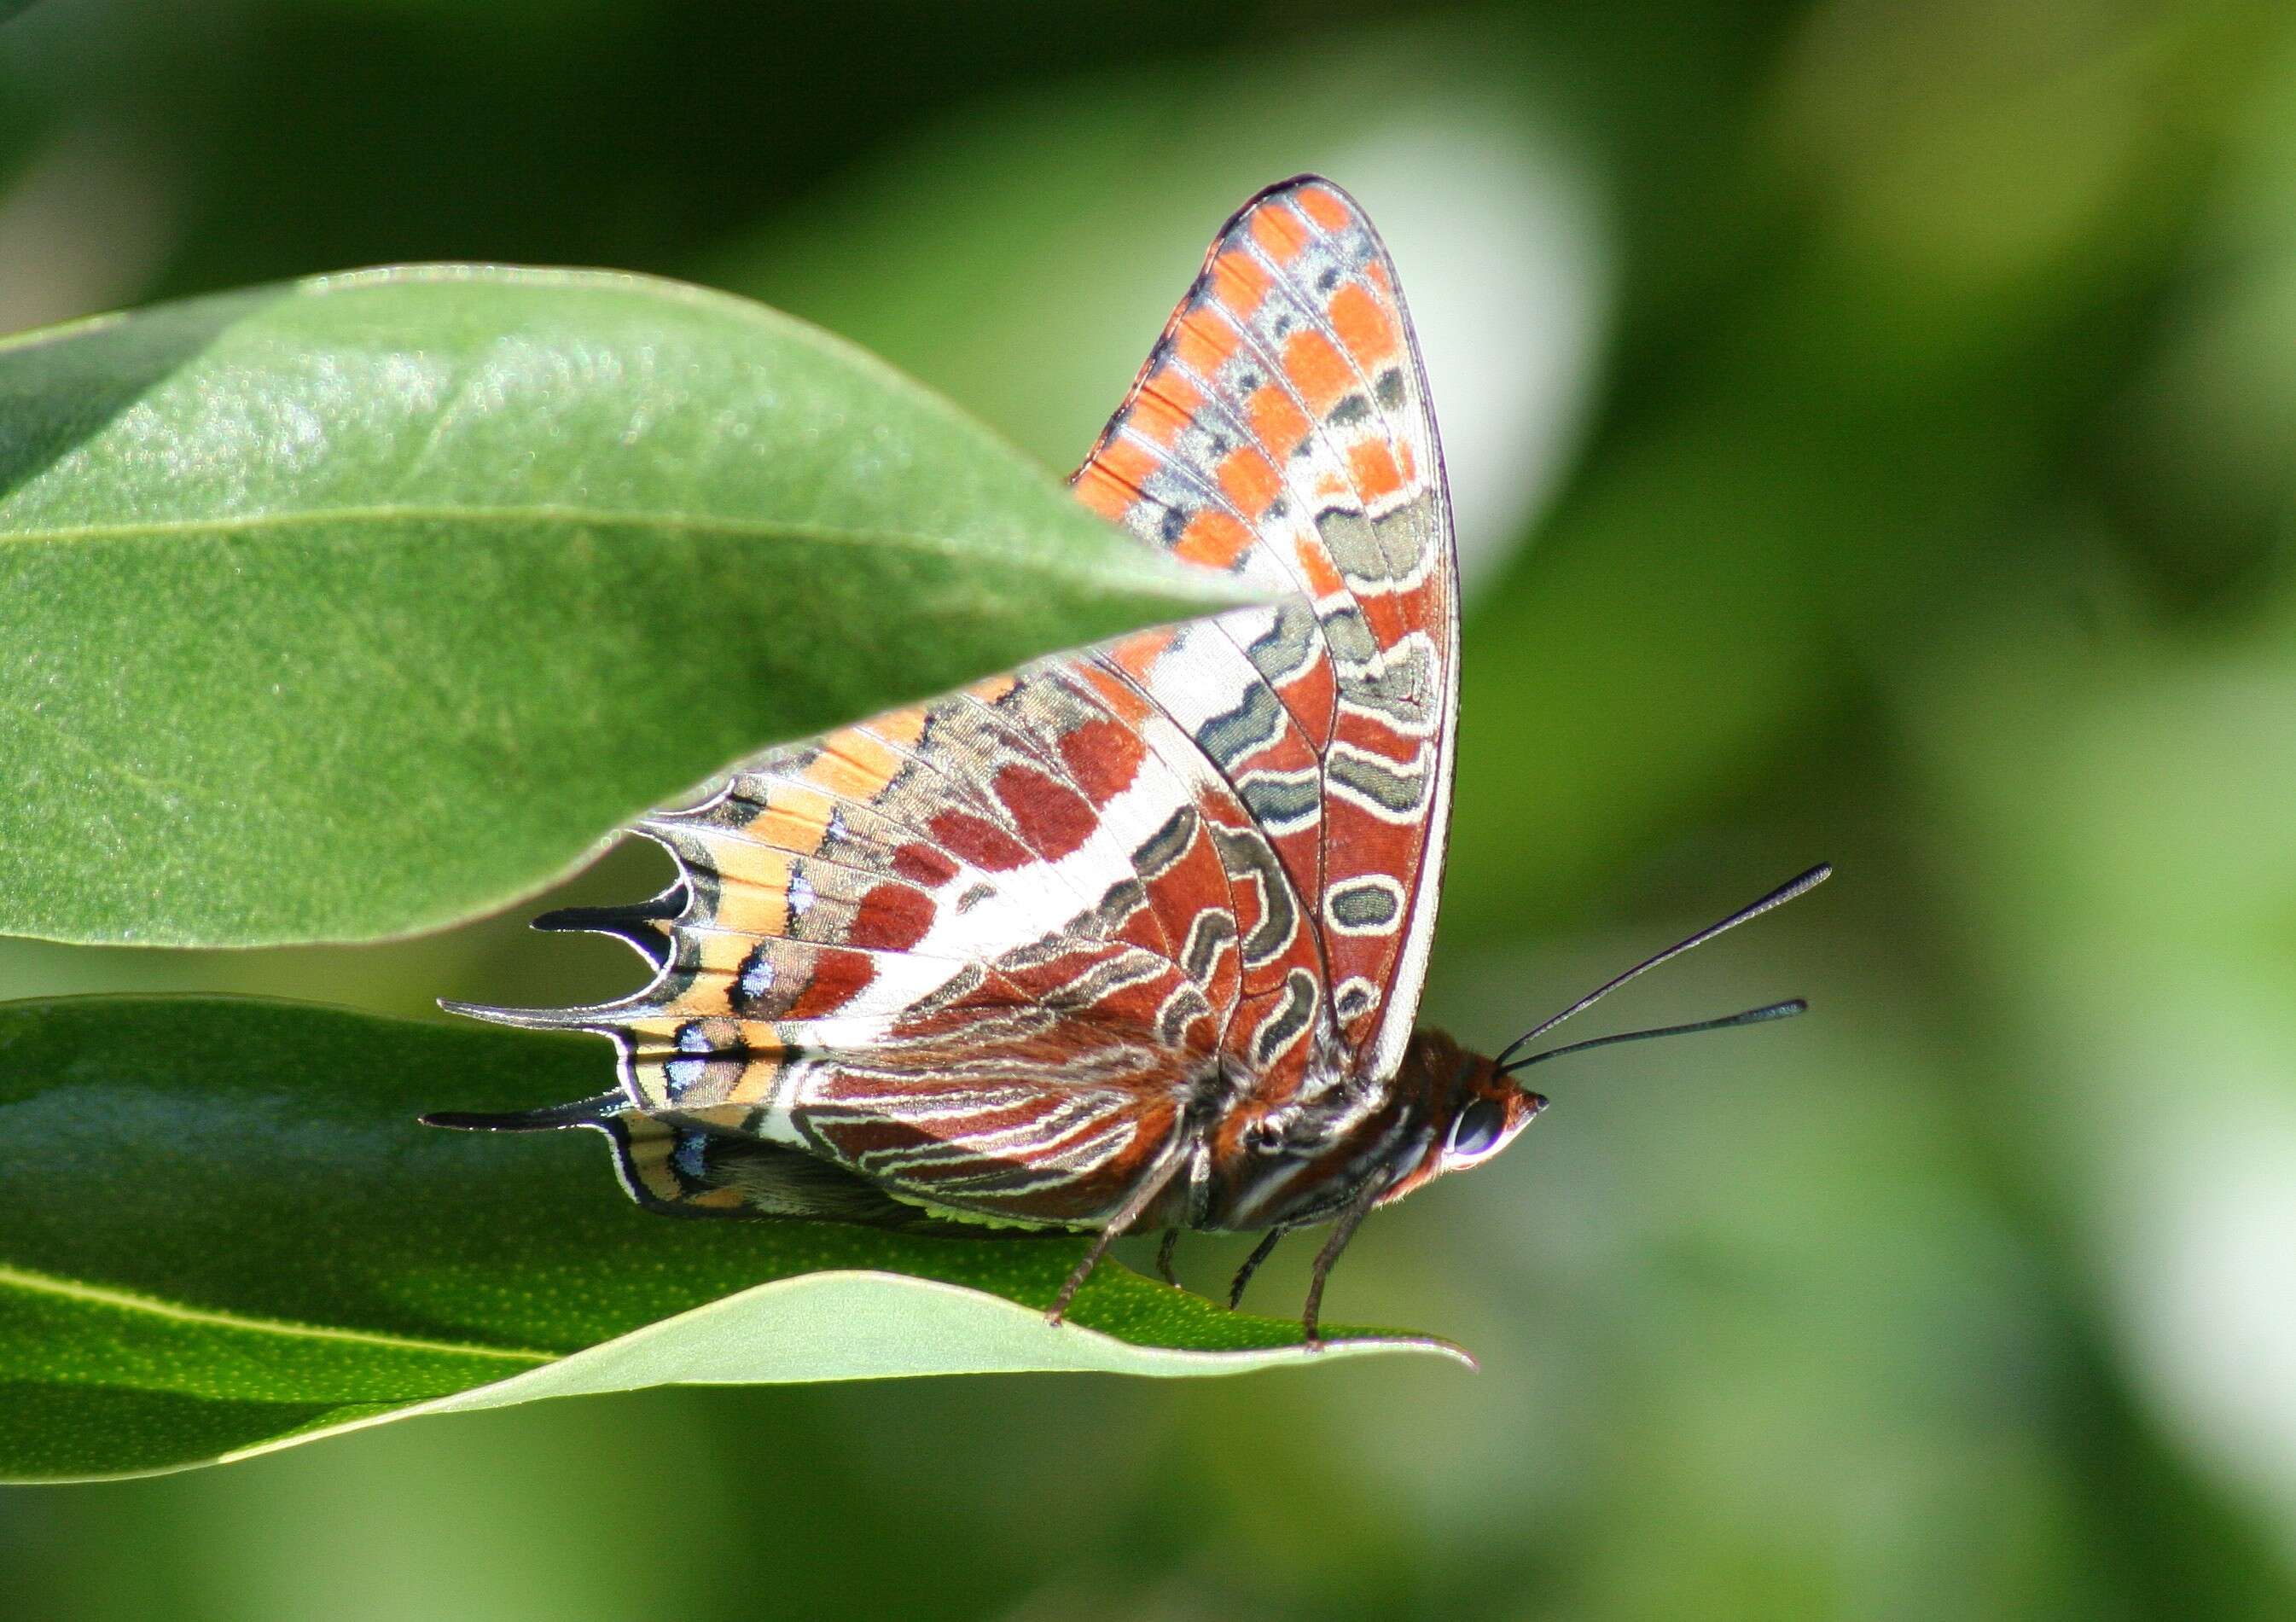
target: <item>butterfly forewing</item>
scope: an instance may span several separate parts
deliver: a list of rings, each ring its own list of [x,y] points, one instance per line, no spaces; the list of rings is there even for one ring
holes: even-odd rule
[[[650,905],[562,920],[629,938],[658,968],[644,992],[601,1007],[488,1016],[607,1033],[620,1049],[628,1119],[611,1123],[629,1187],[657,1208],[890,1221],[887,1212],[1092,1227],[1106,1221],[1192,1129],[1227,1153],[1248,1121],[1342,1075],[1382,1080],[1394,1072],[1418,1001],[1441,849],[1456,664],[1453,563],[1439,450],[1393,266],[1357,209],[1328,183],[1303,178],[1266,192],[1234,218],[1074,485],[1084,500],[1153,545],[1266,584],[1277,603],[1129,637],[745,761],[705,803],[640,823],[678,860],[680,883]],[[1191,1194],[1179,1184],[1155,1218],[1178,1217]]]
[[[1457,666],[1456,570],[1439,444],[1419,359],[1392,264],[1362,211],[1329,183],[1305,177],[1269,189],[1239,212],[1214,242],[1202,272],[1074,484],[1087,504],[1185,559],[1234,570],[1295,594],[1281,607],[1191,627],[1151,663],[1147,684],[1236,786],[1275,849],[1320,938],[1328,997],[1345,1044],[1374,1076],[1391,1075],[1407,1042],[1426,969],[1447,809]]]

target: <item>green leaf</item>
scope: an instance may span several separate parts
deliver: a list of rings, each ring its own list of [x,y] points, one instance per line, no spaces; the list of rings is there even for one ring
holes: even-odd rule
[[[618,823],[688,791],[742,755],[1074,645],[1238,602],[1224,578],[1180,569],[1098,520],[983,428],[861,352],[760,306],[680,285],[607,274],[433,266],[318,279],[82,324],[0,345],[0,930],[69,940],[193,946],[372,938],[439,926],[505,904],[577,866]]]
[[[526,1106],[594,1094],[607,1072],[603,1047],[582,1038],[388,1020],[309,1005],[234,999],[91,997],[0,1004],[0,1477],[30,1480],[152,1471],[226,1459],[382,1420],[653,1384],[806,1380],[952,1372],[1082,1369],[1148,1375],[1221,1373],[1384,1349],[1464,1355],[1427,1338],[1334,1329],[1312,1354],[1294,1322],[1229,1313],[1106,1262],[1058,1329],[1041,1315],[1081,1250],[1081,1239],[915,1239],[842,1225],[681,1220],[641,1211],[615,1185],[603,1139],[581,1131],[505,1137],[437,1131],[414,1119],[428,1108]]]

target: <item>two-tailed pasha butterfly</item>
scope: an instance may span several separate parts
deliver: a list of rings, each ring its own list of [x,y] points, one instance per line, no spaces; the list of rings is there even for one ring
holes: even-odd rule
[[[1816,884],[1822,867],[1618,979],[1488,1060],[1414,1023],[1434,930],[1455,751],[1459,668],[1458,586],[1447,493],[1425,377],[1390,256],[1356,203],[1326,180],[1303,176],[1263,191],[1233,217],[1072,487],[1086,505],[1178,558],[1238,575],[1277,602],[1120,638],[742,762],[702,802],[636,823],[675,857],[680,879],[649,903],[547,914],[538,928],[608,932],[635,946],[656,971],[642,992],[597,1006],[542,1012],[447,1005],[504,1024],[603,1033],[619,1050],[619,1087],[595,1099],[516,1116],[434,1115],[436,1124],[491,1130],[588,1126],[611,1136],[627,1192],[649,1209],[685,1215],[824,1219],[947,1233],[1084,1231],[1098,1235],[1051,1309],[1054,1322],[1115,1236],[1162,1228],[1164,1277],[1179,1229],[1265,1233],[1234,1282],[1230,1305],[1282,1233],[1330,1223],[1302,1316],[1313,1343],[1324,1277],[1363,1216],[1439,1176],[1495,1157],[1545,1105],[1513,1077],[1529,1064],[1602,1043],[1753,1022],[1801,1012],[1800,1002],[1519,1057],[1531,1040],[1639,972]]]

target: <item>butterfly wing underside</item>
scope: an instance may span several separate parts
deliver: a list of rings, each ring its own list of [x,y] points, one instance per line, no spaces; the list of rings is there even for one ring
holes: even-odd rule
[[[873,1221],[1095,1226],[1174,1146],[1209,1082],[1225,1077],[1253,1110],[1296,1100],[1335,1059],[1382,1077],[1398,1064],[1423,979],[1447,805],[1456,663],[1456,578],[1440,461],[1423,376],[1390,262],[1357,208],[1330,184],[1307,176],[1268,190],[1234,217],[1074,484],[1081,499],[1156,546],[1263,584],[1277,603],[1120,639],[743,762],[701,803],[637,823],[676,859],[679,881],[648,904],[551,915],[540,926],[603,930],[636,946],[656,971],[641,993],[589,1009],[468,1012],[506,1022],[600,1031],[619,1049],[622,1095],[591,1119],[614,1137],[626,1186],[655,1209]]]

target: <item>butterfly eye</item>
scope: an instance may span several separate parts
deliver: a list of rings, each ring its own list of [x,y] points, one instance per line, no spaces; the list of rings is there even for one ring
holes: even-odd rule
[[[1471,1100],[1456,1118],[1445,1157],[1456,1163],[1470,1162],[1489,1152],[1498,1143],[1505,1125],[1505,1110],[1499,1102],[1484,1095]]]

